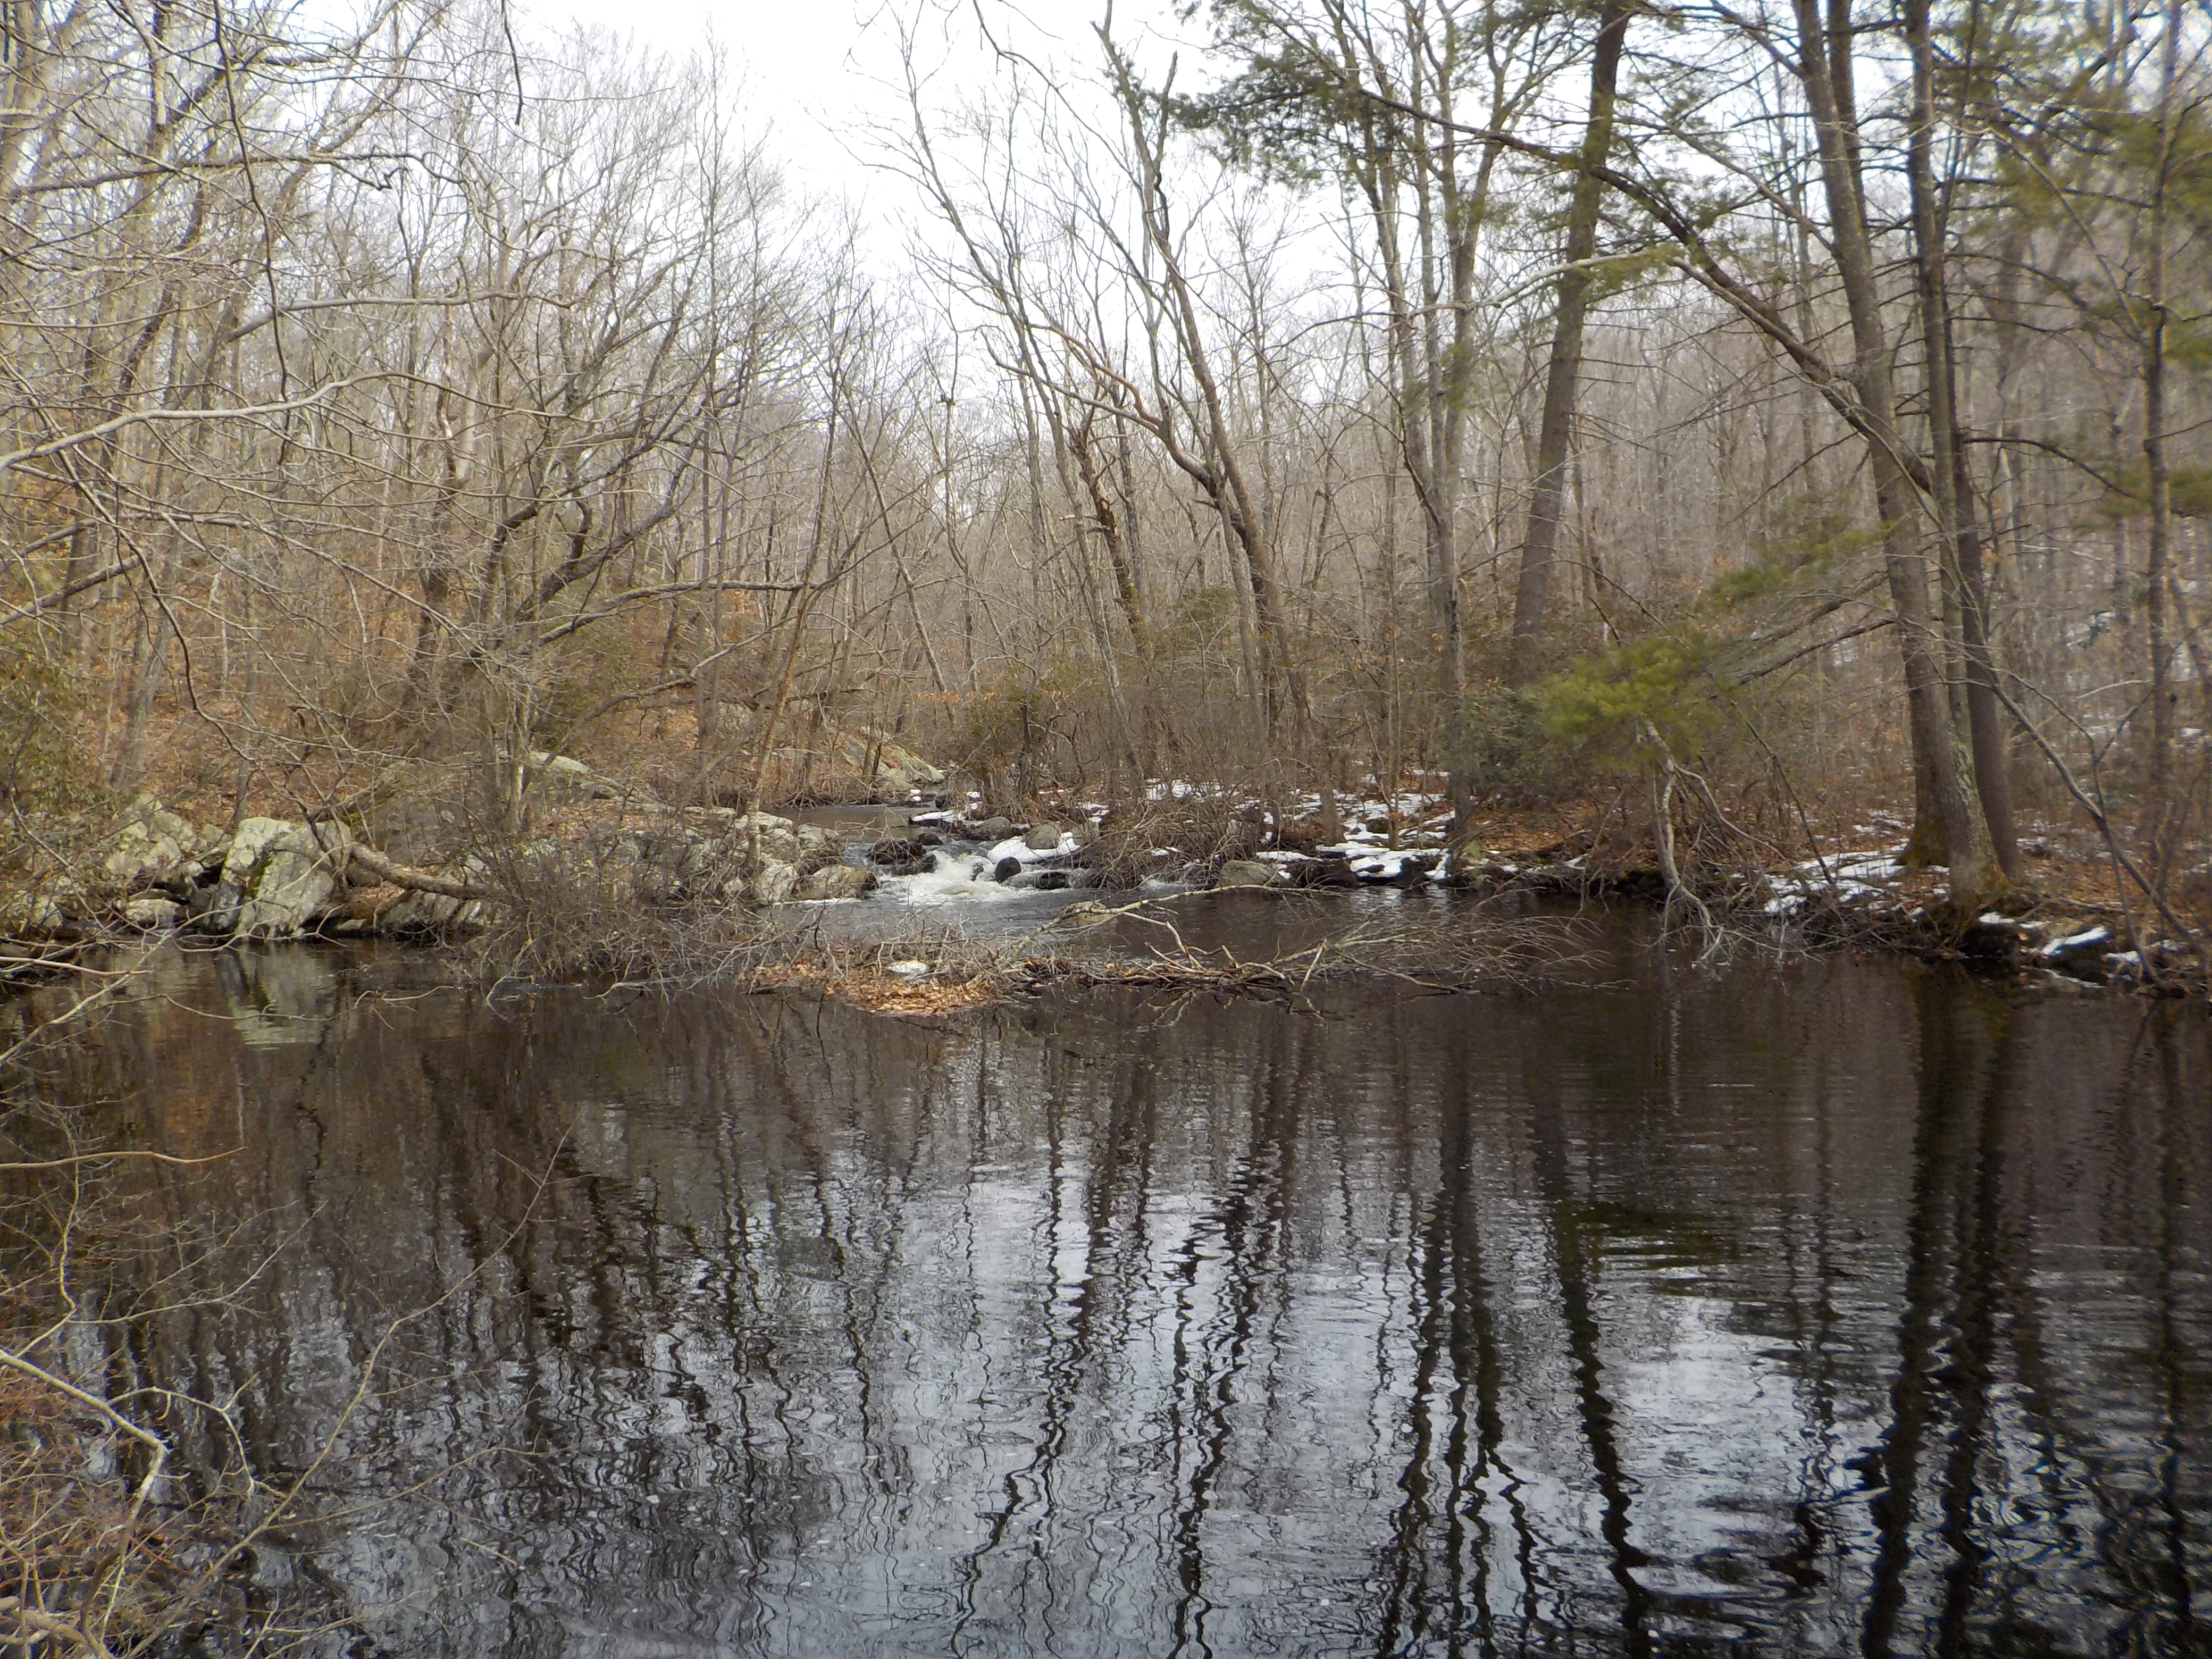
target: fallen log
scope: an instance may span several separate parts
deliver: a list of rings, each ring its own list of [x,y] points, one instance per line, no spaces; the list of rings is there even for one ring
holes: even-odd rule
[[[347,848],[343,858],[349,869],[356,866],[380,882],[460,901],[489,901],[495,896],[470,883],[399,865],[375,850],[356,842]]]

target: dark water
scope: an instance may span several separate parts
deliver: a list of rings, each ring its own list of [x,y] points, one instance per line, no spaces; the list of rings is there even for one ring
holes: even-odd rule
[[[1340,988],[1312,1010],[1098,994],[928,1027],[771,998],[365,996],[377,962],[294,951],[172,962],[143,989],[79,1081],[143,1146],[232,1158],[159,1179],[156,1203],[240,1224],[198,1272],[215,1282],[282,1241],[238,1306],[171,1314],[141,1334],[145,1364],[204,1397],[228,1397],[264,1471],[299,1470],[337,1433],[314,1501],[356,1513],[263,1559],[265,1577],[312,1579],[362,1611],[375,1652],[396,1655],[1192,1655],[2212,1652],[2212,1072],[2206,1020],[2188,1008],[2082,996],[2028,1000],[1942,974],[1839,962],[1692,976],[1632,956],[1609,988],[1455,998]]]

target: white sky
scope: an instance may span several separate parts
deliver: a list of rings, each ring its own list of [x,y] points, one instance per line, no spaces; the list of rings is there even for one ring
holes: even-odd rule
[[[629,36],[641,45],[677,56],[715,41],[739,70],[737,100],[745,129],[765,131],[789,179],[804,191],[842,194],[882,211],[873,198],[901,187],[871,177],[857,133],[900,100],[900,19],[915,24],[920,63],[933,67],[936,101],[952,102],[962,87],[992,79],[997,68],[978,24],[988,24],[1000,43],[1043,63],[1075,58],[1095,64],[1091,27],[1104,13],[1105,0],[508,0],[518,25],[551,31],[574,21]],[[1162,49],[1185,33],[1176,21],[1172,0],[1115,0],[1115,34]]]

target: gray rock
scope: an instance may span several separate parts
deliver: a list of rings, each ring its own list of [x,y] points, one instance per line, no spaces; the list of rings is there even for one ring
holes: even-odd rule
[[[648,846],[646,838],[635,830],[617,830],[597,837],[594,843],[595,854],[603,867],[618,868],[644,861]]]
[[[106,877],[126,893],[162,885],[179,877],[187,860],[185,849],[171,834],[155,832],[142,822],[127,823],[116,836],[102,867]]]
[[[242,888],[254,867],[272,844],[298,825],[291,821],[262,817],[245,818],[231,834],[222,867],[222,879]]]
[[[1048,852],[1057,849],[1061,841],[1063,831],[1061,826],[1054,823],[1046,822],[1032,827],[1024,836],[1024,843],[1030,850]]]
[[[1273,865],[1256,860],[1233,860],[1224,862],[1214,883],[1217,887],[1261,887],[1274,885],[1279,877]]]
[[[905,876],[928,872],[937,867],[937,856],[920,837],[908,838],[889,838],[877,842],[870,848],[868,857],[883,876]]]
[[[750,861],[763,861],[796,866],[805,855],[805,848],[793,821],[763,811],[730,815],[724,834],[725,844],[733,852]]]
[[[678,884],[676,876],[669,871],[653,863],[641,863],[631,870],[629,879],[630,894],[638,902],[648,905],[659,905],[670,902],[675,896]]]
[[[970,827],[975,838],[982,841],[994,842],[1004,839],[1012,832],[1014,827],[1012,821],[1001,816],[995,816],[973,823]]]
[[[565,805],[583,799],[611,799],[621,793],[617,786],[595,774],[582,763],[571,757],[551,754],[546,751],[532,751],[526,758],[533,775],[531,786],[540,801],[550,805]]]
[[[772,861],[764,863],[748,882],[744,890],[751,902],[763,906],[781,903],[791,899],[797,887],[799,876],[796,867],[789,862]]]
[[[220,884],[234,888],[240,896],[231,932],[251,937],[283,937],[299,933],[327,905],[338,882],[337,863],[349,839],[341,825],[313,826],[285,820],[252,817],[242,823],[234,833]]]
[[[216,838],[211,831],[204,833],[181,815],[164,808],[153,796],[141,794],[125,811],[102,866],[109,882],[126,893],[156,887],[179,887],[198,872],[194,867]]]
[[[1083,819],[1072,827],[1071,831],[1078,848],[1087,848],[1097,842],[1099,829],[1095,823]]]
[[[842,863],[818,869],[804,876],[796,885],[795,896],[801,900],[821,901],[859,898],[875,887],[877,878],[872,871]]]
[[[227,936],[235,927],[242,896],[237,884],[221,880],[210,885],[195,889],[185,902],[186,915],[191,925],[203,933]]]
[[[166,837],[173,841],[187,854],[198,853],[216,839],[216,832],[198,830],[188,818],[163,806],[152,794],[140,794],[123,813],[122,827],[137,826],[150,840]]]
[[[54,890],[55,884],[0,896],[0,937],[33,939],[50,935],[64,927],[69,919],[64,898]]]
[[[2045,965],[2086,976],[2102,977],[2106,969],[2105,957],[2117,942],[2112,928],[2102,923],[2093,923],[2084,927],[2069,927],[2062,924],[2051,929],[2054,934],[2036,953]]]
[[[796,864],[803,875],[842,863],[844,852],[844,844],[841,837],[832,831],[818,826],[796,825],[795,831],[800,845],[800,855]]]
[[[463,902],[453,898],[410,890],[392,902],[376,919],[380,930],[395,934],[428,933],[438,931],[457,917]]]
[[[143,896],[128,900],[124,907],[125,916],[132,926],[150,931],[167,931],[178,926],[184,915],[184,906],[165,896]]]

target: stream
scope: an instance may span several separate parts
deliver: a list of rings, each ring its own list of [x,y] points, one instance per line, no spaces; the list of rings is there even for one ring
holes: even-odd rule
[[[465,992],[437,987],[401,948],[167,951],[70,1063],[60,1087],[123,1143],[218,1162],[143,1176],[143,1203],[205,1237],[161,1311],[132,1327],[132,1361],[171,1387],[225,1400],[265,1476],[317,1466],[313,1510],[253,1559],[270,1589],[312,1583],[353,1609],[367,1637],[330,1651],[397,1656],[1151,1655],[2206,1654],[2212,1614],[2212,1049],[2198,1009],[2091,993],[2027,994],[1942,969],[1838,957],[1694,971],[1620,919],[1597,922],[1577,983],[1449,997],[1368,980],[1321,986],[1302,1004],[1096,991],[921,1023],[779,995]],[[1269,901],[1226,893],[1200,903],[1230,938]],[[1450,905],[1449,896],[1389,893],[1341,901]]]

